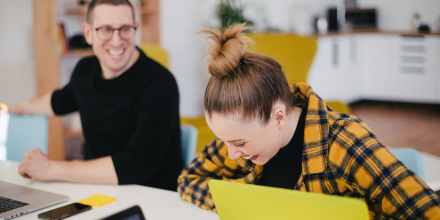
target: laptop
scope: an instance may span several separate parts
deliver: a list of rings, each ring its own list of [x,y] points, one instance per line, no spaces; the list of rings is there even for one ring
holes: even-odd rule
[[[365,202],[359,199],[297,191],[285,189],[232,182],[219,180],[209,180],[209,187],[219,216],[221,220],[240,220],[245,219],[262,220],[273,219],[282,220],[286,219],[305,220],[321,220],[325,219],[332,220],[332,219],[339,220],[369,220],[368,208]]]
[[[6,220],[20,216],[37,210],[45,208],[52,205],[66,201],[70,198],[67,196],[57,194],[39,190],[0,181],[0,220]]]
[[[137,206],[134,206],[109,216],[102,219],[100,220],[146,220],[140,207],[136,205]]]

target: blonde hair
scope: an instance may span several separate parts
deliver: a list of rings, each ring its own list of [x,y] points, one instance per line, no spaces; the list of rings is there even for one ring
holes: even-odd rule
[[[281,65],[274,59],[262,54],[250,52],[246,48],[248,44],[254,42],[248,37],[241,35],[243,31],[249,29],[244,22],[243,24],[236,24],[223,31],[203,30],[199,32],[209,34],[206,38],[208,42],[206,46],[209,52],[202,56],[212,55],[208,61],[208,70],[211,75],[205,92],[204,101],[204,108],[210,118],[213,112],[222,114],[240,113],[244,120],[251,120],[258,117],[264,125],[270,118],[272,108],[277,101],[281,101],[286,104],[286,109],[289,113],[292,106],[296,106],[298,102],[292,99],[287,79]]]

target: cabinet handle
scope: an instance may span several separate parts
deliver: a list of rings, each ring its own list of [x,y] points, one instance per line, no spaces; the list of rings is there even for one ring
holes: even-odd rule
[[[401,56],[401,61],[404,63],[412,63],[421,64],[425,63],[424,57],[416,56]]]
[[[356,59],[357,59],[356,55],[357,51],[356,43],[355,39],[351,38],[350,39],[350,60],[352,64],[356,64]]]
[[[424,42],[425,40],[425,36],[420,34],[401,34],[400,36],[402,37],[402,41],[411,42]]]
[[[406,74],[424,74],[424,68],[420,67],[415,67],[401,66],[401,73]]]
[[[339,46],[337,41],[335,40],[333,41],[332,52],[332,58],[333,66],[336,67],[338,66],[339,58]]]
[[[406,52],[419,53],[423,53],[425,52],[425,48],[422,46],[406,45],[402,45],[401,48],[402,52]]]

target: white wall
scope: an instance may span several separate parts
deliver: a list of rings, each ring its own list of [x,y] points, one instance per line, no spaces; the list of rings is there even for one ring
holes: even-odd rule
[[[164,47],[168,50],[170,57],[170,68],[178,81],[181,98],[181,115],[188,117],[193,117],[203,114],[203,97],[208,75],[206,67],[202,66],[199,74],[197,70],[197,62],[206,51],[203,45],[202,35],[194,35],[199,29],[218,26],[215,14],[215,8],[220,0],[161,0],[161,40]],[[241,0],[246,7],[245,16],[257,21],[262,21],[265,16],[271,27],[286,31],[296,30],[296,19],[295,12],[303,8],[308,16],[307,23],[311,25],[313,17],[317,15],[325,15],[328,7],[340,6],[344,0]],[[411,31],[411,18],[415,12],[420,13],[422,21],[428,22],[433,28],[440,18],[440,0],[357,0],[360,7],[374,7],[378,9],[379,28],[383,30],[406,31]],[[257,24],[256,28],[261,30],[262,26]]]
[[[199,59],[205,51],[201,35],[194,35],[198,30],[208,27],[215,27],[219,24],[215,17],[215,8],[220,0],[161,0],[161,40],[164,47],[168,50],[170,58],[170,69],[177,79],[180,91],[181,103],[181,115],[188,117],[193,117],[203,114],[203,101],[204,89],[209,76],[205,67],[206,60],[202,64],[199,73],[197,64]],[[32,26],[32,0],[0,0],[0,102],[11,104],[33,97],[36,93],[34,70]],[[309,24],[314,15],[324,14],[327,7],[340,5],[343,0],[243,0],[243,4],[247,6],[245,15],[257,21],[261,21],[266,17],[271,26],[284,31],[290,31],[295,29],[295,10],[304,9],[309,16]],[[420,13],[422,20],[428,22],[432,27],[438,22],[440,15],[440,0],[358,0],[360,6],[378,8],[379,14],[379,28],[383,30],[409,31],[411,27],[410,22],[414,12]],[[69,37],[80,30],[81,19],[73,18],[66,31]],[[58,0],[59,8],[68,7],[74,0]],[[62,60],[61,72],[66,72],[73,67],[65,64]],[[256,28],[262,29],[262,26],[257,24]],[[64,82],[66,77],[61,77]],[[59,18],[62,20],[70,18]]]
[[[0,101],[8,105],[16,103],[28,98],[35,96],[36,92],[33,46],[33,23],[32,0],[16,0],[12,1],[6,0],[0,0]]]
[[[419,13],[422,21],[426,22],[430,25],[431,29],[435,31],[439,31],[440,19],[440,0],[360,0],[359,5],[363,7],[376,7],[378,10],[378,14],[379,28],[383,30],[389,30],[406,31],[411,30],[411,19],[415,13]]]

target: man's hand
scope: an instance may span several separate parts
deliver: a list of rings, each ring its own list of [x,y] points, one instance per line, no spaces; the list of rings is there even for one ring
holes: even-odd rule
[[[0,102],[0,114],[7,114],[8,112],[8,106],[3,103]]]
[[[25,154],[19,166],[19,173],[22,177],[27,178],[31,178],[40,181],[47,182],[55,180],[50,178],[49,171],[54,162],[49,159],[47,155],[45,155],[42,151],[37,148],[35,148]]]

